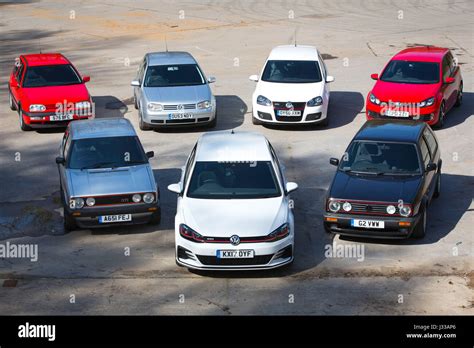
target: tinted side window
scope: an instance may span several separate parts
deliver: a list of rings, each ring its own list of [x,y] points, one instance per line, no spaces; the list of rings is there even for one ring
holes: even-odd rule
[[[420,141],[420,147],[422,158],[424,165],[425,168],[431,160],[429,150],[427,145],[423,137],[422,137]]]
[[[325,80],[326,80],[327,74],[327,69],[325,63],[322,58],[320,54],[318,54],[319,59],[321,64],[320,64],[322,72],[323,78]]]
[[[23,73],[24,69],[24,65],[22,64],[21,64],[18,69],[15,78],[16,76],[16,78],[19,84],[21,81],[21,80]]]
[[[449,77],[451,73],[450,66],[447,55],[443,59],[442,67],[443,71],[443,80],[444,80]]]
[[[280,164],[279,160],[273,148],[269,142],[269,144],[270,150],[273,160],[277,167],[277,175],[279,176],[280,182],[283,184],[281,185],[285,185],[284,176],[283,178],[282,168]]]
[[[427,128],[426,127],[423,133],[423,134],[429,148],[431,154],[433,157],[437,150],[437,143],[435,138],[431,131]]]
[[[185,174],[183,182],[183,187],[185,187],[189,177],[192,166],[194,162],[195,154],[197,145],[195,145],[190,155],[186,164],[185,170]]]
[[[65,158],[66,162],[69,156],[69,151],[71,143],[71,138],[68,133],[67,140],[66,138],[65,142],[63,157]]]
[[[452,76],[454,74],[456,66],[455,61],[451,53],[452,52],[448,52],[446,56],[447,58],[448,63],[450,70],[450,75]]]

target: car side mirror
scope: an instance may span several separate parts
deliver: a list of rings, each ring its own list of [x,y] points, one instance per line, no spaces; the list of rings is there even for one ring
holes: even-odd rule
[[[339,164],[339,159],[335,158],[330,158],[329,162],[331,165],[338,166]]]
[[[251,75],[250,77],[249,75],[249,80],[256,82],[260,81],[259,80],[259,77],[256,75]]]
[[[146,154],[147,158],[151,158],[154,157],[154,151],[148,151],[150,152],[146,152]]]
[[[84,84],[85,83],[90,81],[90,76],[83,76],[82,81],[83,79]]]
[[[455,82],[455,78],[451,77],[447,77],[445,80],[446,85],[447,84],[451,84]]]
[[[329,83],[334,82],[335,80],[334,76],[332,76],[328,75],[326,78],[326,82]]]
[[[375,73],[370,75],[373,80],[378,80],[379,79],[379,75]]]
[[[287,182],[286,185],[286,193],[288,194],[298,189],[298,184],[294,182]]]
[[[62,164],[61,165],[65,164],[65,158],[63,157],[56,157],[55,161],[57,165],[58,164]]]
[[[140,87],[140,81],[136,80],[134,80],[131,82],[131,86],[136,87]]]
[[[426,172],[428,172],[433,171],[437,169],[437,164],[435,163],[430,162],[426,167]]]
[[[172,192],[177,194],[181,194],[182,193],[181,184],[179,183],[176,183],[168,185],[168,190]]]
[[[207,82],[210,83],[212,83],[216,82],[216,78],[212,76],[210,76],[207,78]]]

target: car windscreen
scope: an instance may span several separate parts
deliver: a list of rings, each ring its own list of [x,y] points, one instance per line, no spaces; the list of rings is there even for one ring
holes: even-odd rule
[[[415,144],[405,143],[379,142],[371,141],[354,141],[350,145],[341,162],[339,169],[343,171],[356,173],[383,174],[403,175],[410,174],[421,174],[419,159],[417,150]]]
[[[26,72],[23,87],[39,87],[56,86],[78,84],[82,83],[81,79],[76,72],[74,68],[71,65],[68,64],[64,65],[58,65],[38,66],[28,67]]]
[[[440,71],[438,63],[432,62],[404,61],[402,60],[391,60],[383,72],[380,78],[381,81],[389,82],[413,84],[434,84],[439,82]]]
[[[301,61],[279,60],[269,60],[266,65],[262,76],[262,80],[267,82],[288,83],[311,83],[322,82],[322,77],[318,61]]]
[[[168,87],[181,86],[200,85],[205,84],[204,78],[197,64],[181,64],[179,65],[164,65],[150,66],[148,67],[144,81],[144,87]]]
[[[109,137],[81,139],[73,140],[69,152],[67,167],[73,169],[115,168],[118,167],[123,167],[148,163],[148,159],[137,137],[135,136],[122,136],[118,137]]]
[[[187,196],[191,198],[214,199],[243,199],[262,198],[279,197],[281,193],[276,176],[270,161],[259,161],[244,163],[236,163],[216,162],[198,161],[195,165],[190,181]]]

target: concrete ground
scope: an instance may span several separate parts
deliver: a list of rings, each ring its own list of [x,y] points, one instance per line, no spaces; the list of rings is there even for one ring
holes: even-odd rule
[[[353,1],[333,0],[309,1],[122,1],[25,1],[0,2],[0,116],[2,120],[0,131],[0,243],[38,244],[39,261],[8,258],[0,259],[0,314],[437,314],[474,314],[473,231],[473,108],[474,104],[473,67],[473,2],[462,0]],[[138,130],[137,113],[132,104],[130,83],[140,60],[146,52],[164,50],[166,41],[170,50],[187,50],[197,58],[206,74],[218,77],[213,89],[217,98],[219,119],[217,129],[256,130],[268,137],[286,166],[288,179],[299,183],[300,189],[295,193],[296,243],[295,263],[286,269],[254,273],[192,272],[174,265],[173,232],[176,197],[165,188],[179,179],[179,171],[194,143],[204,130],[187,130],[142,132]],[[373,83],[369,74],[379,72],[389,58],[400,49],[419,44],[432,44],[451,48],[461,64],[464,80],[464,105],[449,112],[444,129],[436,131],[440,140],[443,160],[442,196],[429,208],[428,234],[424,239],[393,242],[335,238],[325,234],[322,227],[323,198],[335,170],[328,162],[329,157],[340,157],[355,133],[365,121],[364,100]],[[113,227],[105,230],[81,230],[63,234],[57,169],[54,160],[62,135],[61,131],[20,132],[17,114],[8,109],[6,84],[15,56],[40,51],[58,51],[70,58],[82,74],[92,76],[88,86],[96,104],[97,117],[126,117],[133,122],[146,149],[156,151],[151,162],[162,192],[163,220],[160,226]],[[329,128],[295,129],[253,126],[251,122],[251,97],[254,87],[248,76],[259,72],[272,46],[293,43],[295,32],[298,43],[316,45],[324,55],[329,71],[337,79],[332,85]],[[365,245],[364,259],[326,257],[324,251],[327,245]]]

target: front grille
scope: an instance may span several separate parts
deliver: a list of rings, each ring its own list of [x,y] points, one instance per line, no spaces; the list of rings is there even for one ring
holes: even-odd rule
[[[209,117],[205,117],[203,118],[198,118],[198,122],[205,122],[210,120],[210,118]]]
[[[177,119],[173,120],[167,120],[166,123],[168,124],[172,124],[189,123],[195,123],[195,119]]]
[[[124,195],[120,195],[102,196],[94,197],[95,199],[95,206],[105,205],[109,205],[130,204],[138,204],[133,202],[132,198],[133,194],[126,194]],[[86,198],[85,196],[84,199]]]
[[[268,113],[257,111],[258,115],[261,119],[272,120],[272,117],[270,113]]]
[[[273,103],[275,115],[277,121],[288,122],[298,122],[302,120],[304,111],[306,104],[305,102],[290,102],[293,106],[289,109],[286,104],[289,102],[274,102]],[[301,115],[296,117],[297,116],[278,116],[278,110],[297,110],[301,111]]]
[[[386,212],[386,208],[388,205],[371,204],[355,203],[351,202],[352,208],[351,212],[353,213],[368,214],[377,214],[390,215]],[[399,209],[396,204],[394,204],[396,211],[394,215],[399,214]]]
[[[209,256],[197,255],[200,262],[205,265],[217,266],[224,265],[238,266],[245,265],[264,265],[269,263],[273,256],[274,255],[265,255],[255,256],[254,258],[246,259],[226,259],[218,258],[214,256]]]
[[[170,105],[165,105],[164,104],[163,109],[167,111],[180,110],[191,110],[196,109],[196,104],[179,104],[183,108],[178,108],[178,104],[175,105],[168,104]]]
[[[316,113],[308,114],[306,117],[306,121],[308,121],[317,120],[321,118],[322,113],[320,112]]]

